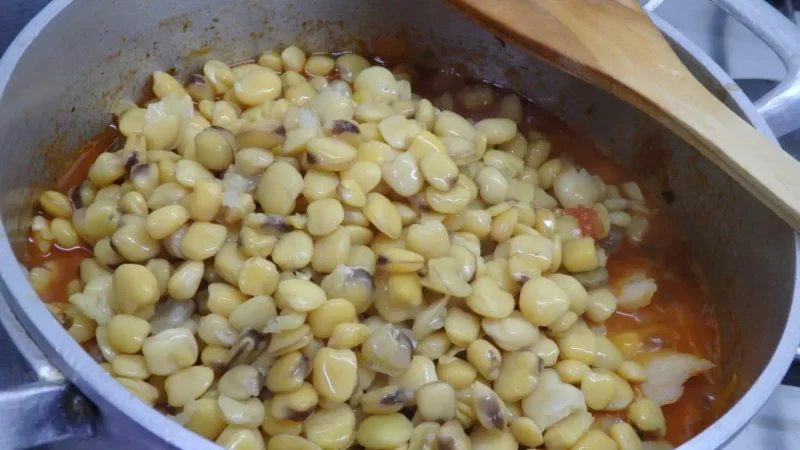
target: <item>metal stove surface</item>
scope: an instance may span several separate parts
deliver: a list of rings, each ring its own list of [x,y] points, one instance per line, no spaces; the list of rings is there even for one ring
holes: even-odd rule
[[[669,22],[711,55],[734,79],[741,80],[741,88],[755,99],[768,90],[771,84],[780,79],[786,72],[775,54],[764,44],[736,21],[728,17],[708,0],[666,0],[657,10],[658,15]],[[724,450],[781,450],[800,449],[800,368],[800,364],[795,364],[786,376],[784,382],[769,399],[764,407],[745,429],[727,446]],[[4,51],[15,35],[50,0],[0,0],[0,52]],[[4,330],[0,328],[0,390],[11,388],[31,380],[28,367],[23,359],[15,353]],[[125,444],[105,439],[99,429],[101,435],[93,439],[60,443],[39,448],[41,450],[96,450],[114,448]],[[781,145],[794,156],[800,160],[800,132],[781,139]],[[788,5],[791,0],[771,0],[773,4]]]

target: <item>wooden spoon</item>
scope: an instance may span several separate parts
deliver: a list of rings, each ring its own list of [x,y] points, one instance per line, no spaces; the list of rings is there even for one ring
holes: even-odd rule
[[[515,43],[555,66],[603,88],[639,108],[669,128],[711,160],[781,217],[796,230],[800,230],[800,163],[730,110],[695,79],[681,62],[636,0],[448,0],[452,5],[501,37]]]

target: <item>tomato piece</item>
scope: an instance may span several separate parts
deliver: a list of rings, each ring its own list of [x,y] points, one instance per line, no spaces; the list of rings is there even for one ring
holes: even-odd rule
[[[583,235],[597,239],[600,235],[602,231],[602,224],[598,214],[593,208],[577,207],[575,208],[569,208],[564,211],[569,215],[575,217],[578,221]]]

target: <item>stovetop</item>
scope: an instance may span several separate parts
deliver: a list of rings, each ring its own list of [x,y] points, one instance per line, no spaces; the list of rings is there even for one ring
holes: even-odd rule
[[[776,55],[747,29],[729,17],[708,0],[664,0],[657,10],[657,15],[663,18],[693,41],[709,55],[738,82],[743,91],[756,100],[785,75],[785,69]],[[784,382],[748,426],[727,446],[724,450],[786,450],[800,447],[800,363],[794,363],[786,376]],[[16,34],[50,0],[0,0],[0,53],[4,50]],[[7,389],[18,385],[27,380],[24,360],[10,349],[9,340],[4,331],[0,327],[0,389]],[[114,443],[99,439],[77,442],[66,442],[41,448],[49,450],[98,450],[115,447]],[[782,146],[800,161],[800,131],[780,139]],[[800,11],[800,0],[766,0],[788,14],[792,6]]]

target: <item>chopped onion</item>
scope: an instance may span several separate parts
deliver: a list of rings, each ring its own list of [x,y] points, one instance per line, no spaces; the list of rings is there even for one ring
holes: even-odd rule
[[[150,103],[147,107],[144,117],[146,125],[154,123],[168,115],[177,115],[181,120],[182,125],[181,130],[181,135],[188,122],[194,114],[194,107],[191,98],[187,95],[180,96],[176,94],[169,94],[157,102]]]
[[[156,308],[154,316],[150,320],[151,328],[151,334],[155,335],[165,330],[179,327],[187,321],[195,311],[195,302],[190,300],[186,301],[178,301],[173,299],[169,299],[158,304]]]
[[[584,395],[581,390],[571,385],[562,382],[557,372],[549,368],[542,371],[540,379],[534,392],[522,401],[522,408],[525,415],[533,420],[542,432],[577,411],[587,411]]]
[[[178,118],[180,125],[175,141],[164,145],[169,146],[164,150],[171,150],[180,145],[184,137],[185,131],[190,120],[194,114],[194,108],[191,97],[187,95],[169,94],[157,102],[153,102],[148,105],[144,115],[144,122],[145,130],[151,125],[166,119],[170,116],[175,116]]]
[[[259,175],[253,176],[242,175],[233,164],[225,171],[222,182],[223,188],[222,205],[228,207],[237,208],[242,206],[241,197],[242,194],[252,192],[257,187],[260,177]]]
[[[318,123],[327,123],[334,120],[347,120],[352,119],[355,107],[354,103],[351,99],[337,91],[328,91],[322,93],[316,97],[312,103],[312,108],[316,113],[318,118]],[[303,110],[301,110],[300,118],[304,120],[303,125],[305,121]],[[304,127],[301,124],[300,128],[311,128],[311,126]],[[309,119],[309,125],[314,125],[312,124]]]
[[[349,84],[341,80],[335,80],[330,84],[323,89],[321,93],[329,92],[333,92],[338,93],[348,98],[351,98],[352,92]]]
[[[711,362],[693,355],[680,353],[663,352],[650,357],[644,367],[648,379],[642,386],[642,390],[645,395],[660,405],[672,404],[679,399],[683,392],[683,384],[691,377],[715,367]]]
[[[222,201],[222,205],[228,207],[233,208],[237,208],[243,206],[240,200],[240,196],[241,192],[234,190],[227,189],[223,191]]]
[[[103,296],[102,297],[92,296],[81,293],[75,293],[70,295],[68,301],[72,304],[83,314],[101,325],[106,324],[114,315],[107,297]]]
[[[299,113],[298,120],[298,128],[305,129],[315,129],[320,131],[321,134],[322,128],[317,114],[314,110],[310,109],[302,108]]]
[[[655,292],[657,291],[657,286],[654,279],[646,278],[645,273],[637,273],[629,276],[621,282],[623,286],[619,289],[618,304],[625,309],[632,310],[643,308],[649,305]]]

